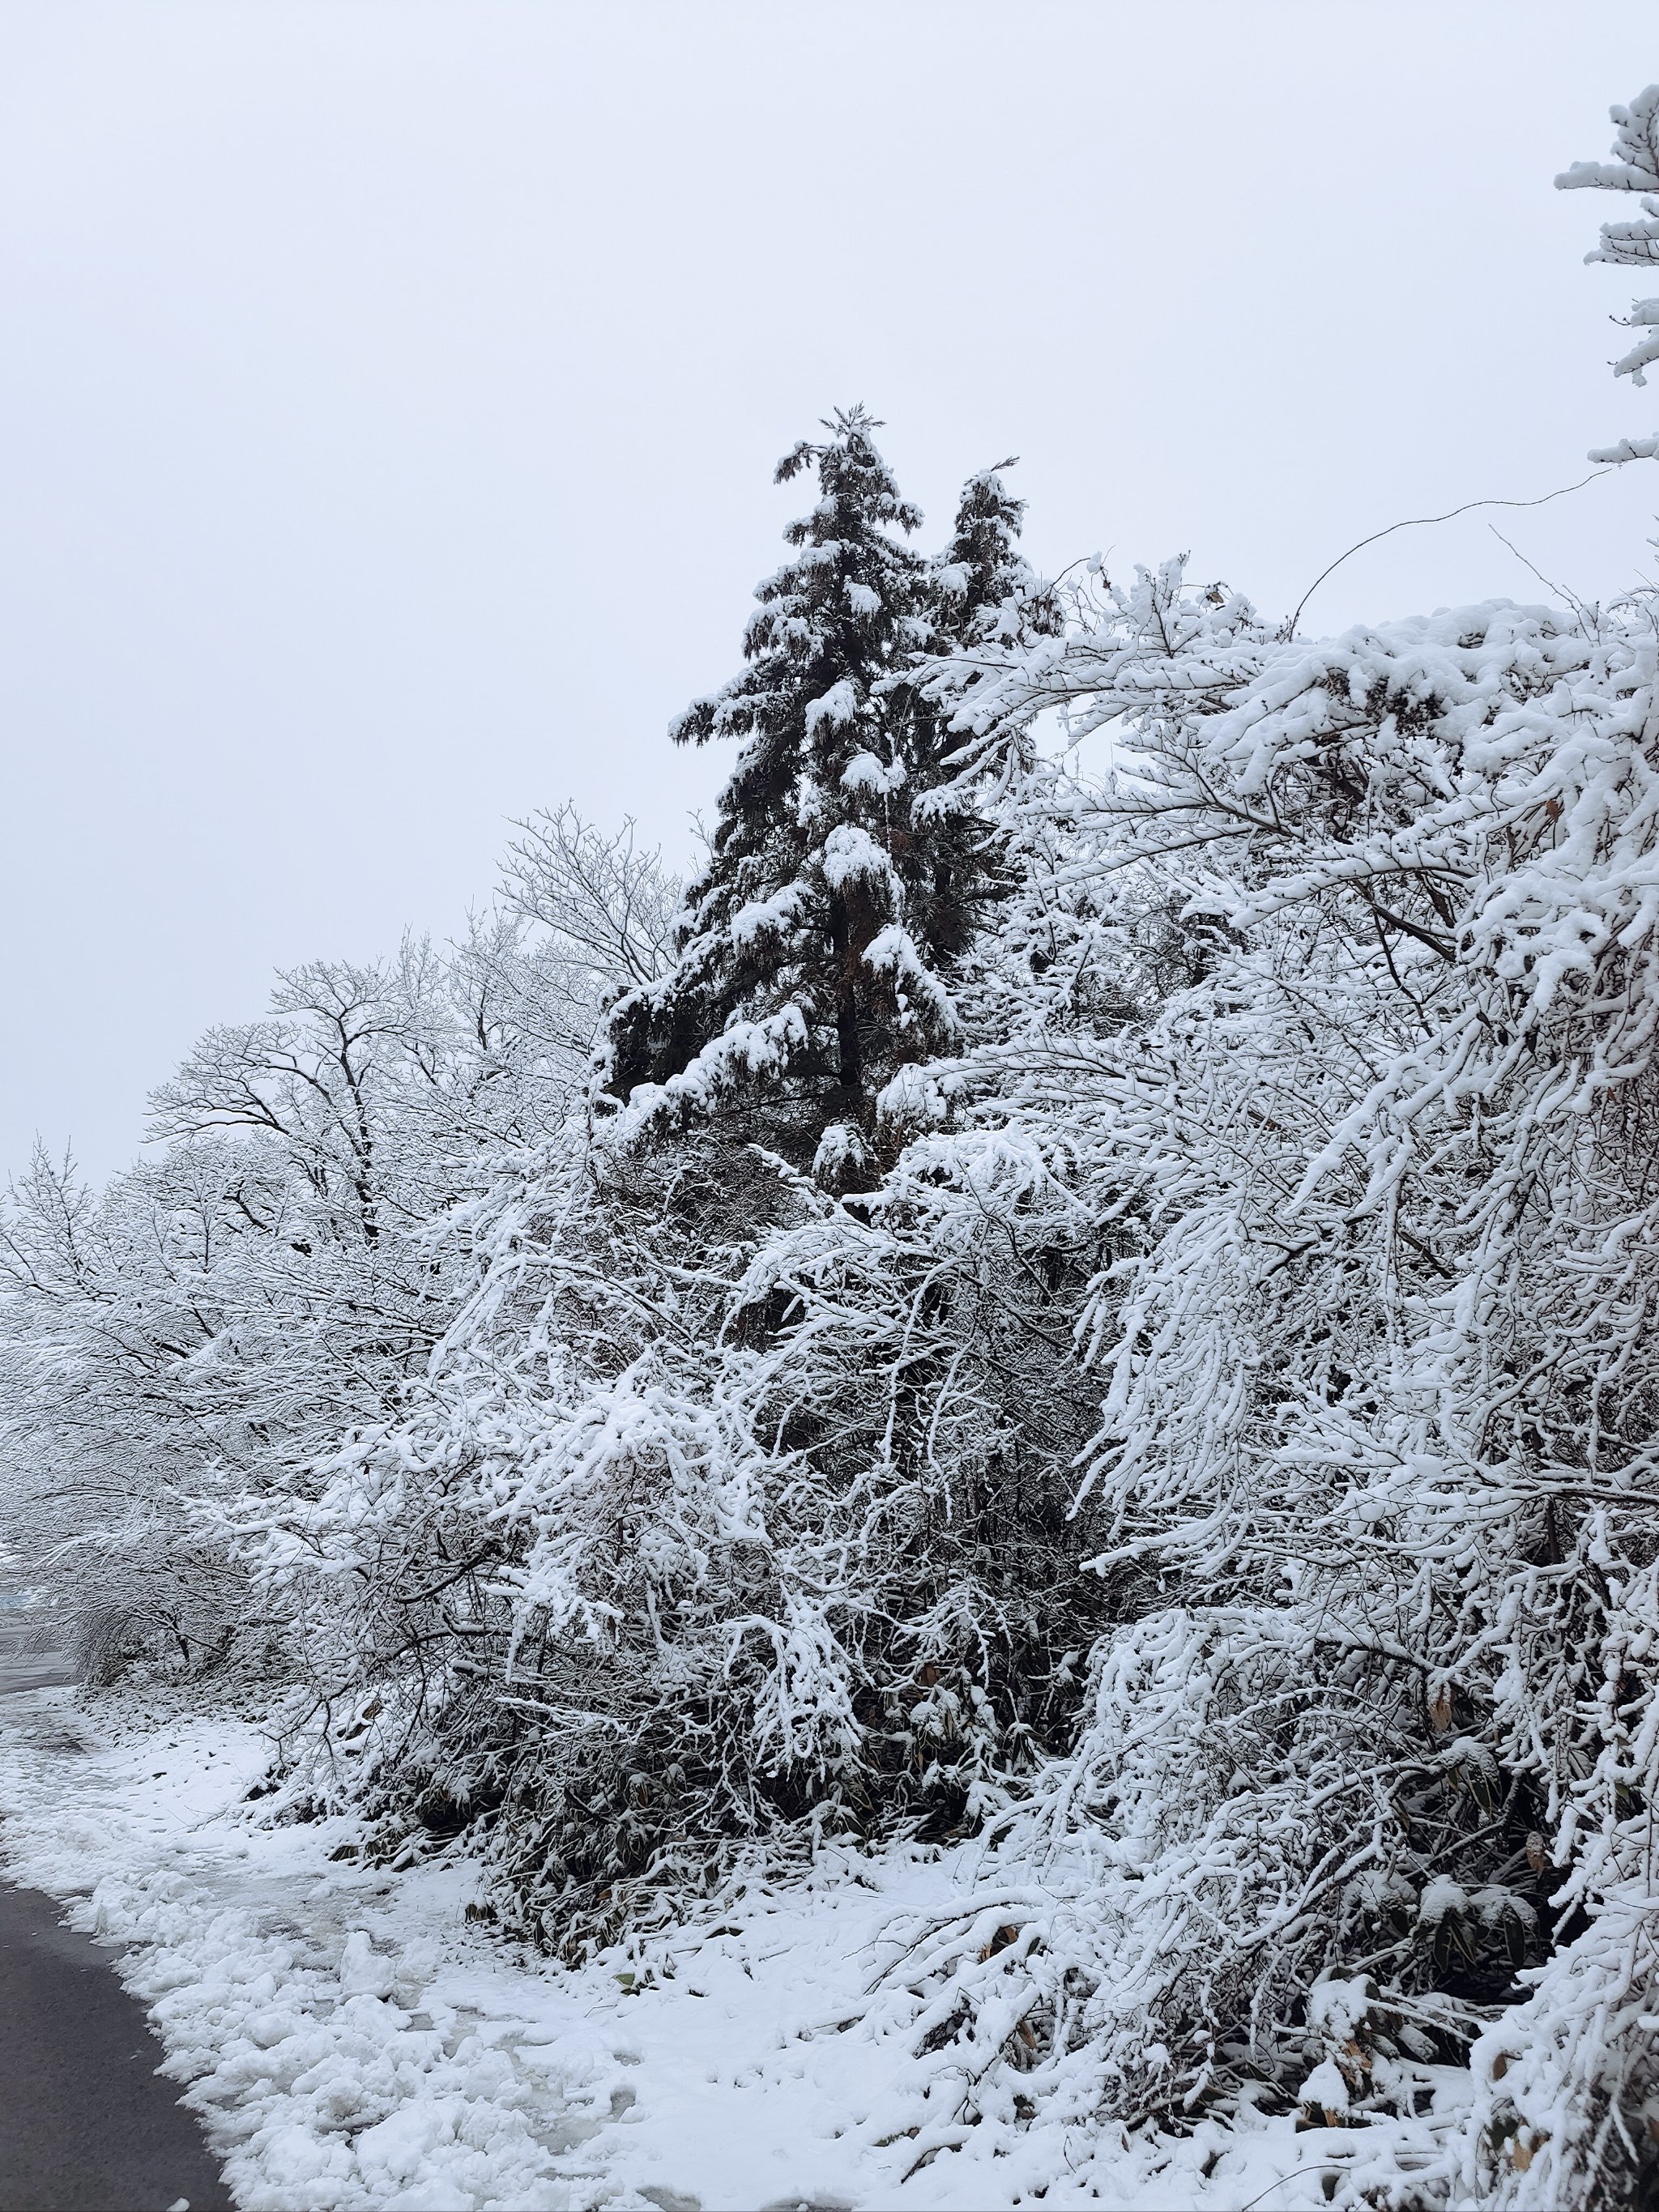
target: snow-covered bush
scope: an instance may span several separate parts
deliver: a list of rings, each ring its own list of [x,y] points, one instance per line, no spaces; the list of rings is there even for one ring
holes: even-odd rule
[[[1071,1466],[1096,1411],[1070,1352],[1070,1324],[1100,1255],[1053,1164],[1022,1145],[914,1153],[879,1198],[839,1206],[784,1165],[692,1136],[662,1152],[596,1143],[476,1211],[469,1227],[480,1277],[412,1415],[352,1442],[254,1515],[267,1574],[334,1644],[338,1726],[328,1755],[336,1776],[372,1767],[381,1803],[495,1812],[496,1850],[543,1936],[568,1954],[675,1905],[759,1841],[796,1851],[823,1833],[953,1835],[979,1824],[1042,1758],[1062,1748],[1102,1601],[1098,1584],[1079,1573],[1085,1533],[1068,1518]]]

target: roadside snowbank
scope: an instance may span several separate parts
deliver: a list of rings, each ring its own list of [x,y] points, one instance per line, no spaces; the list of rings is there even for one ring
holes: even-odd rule
[[[121,1947],[121,1977],[146,2002],[245,2212],[613,2212],[1081,2204],[1236,2211],[1268,2191],[1273,2212],[1325,2204],[1323,2176],[1350,2163],[1360,2138],[1265,2118],[1243,2135],[1210,2126],[1180,2142],[1126,2145],[1115,2128],[951,2126],[963,2087],[948,2049],[918,2057],[908,2039],[874,2033],[868,1991],[908,1927],[972,1900],[969,1856],[921,1852],[829,1865],[801,1889],[746,1892],[714,1926],[656,1947],[657,1968],[632,1988],[611,1960],[573,1975],[508,1945],[465,1917],[479,1888],[476,1868],[448,1853],[397,1874],[331,1856],[356,1834],[347,1821],[271,1828],[245,1793],[264,1769],[269,1747],[253,1718],[197,1717],[38,1689],[0,1701],[0,1795],[7,1872],[74,1902],[70,1919]]]

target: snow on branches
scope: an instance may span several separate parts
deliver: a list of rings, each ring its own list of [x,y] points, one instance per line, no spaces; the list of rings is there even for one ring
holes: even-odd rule
[[[1212,2095],[1229,2037],[1248,2072],[1317,1974],[1364,1965],[1380,2021],[1434,2015],[1438,2039],[1473,2038],[1528,1961],[1541,2015],[1611,2002],[1652,1938],[1647,1848],[1659,1707],[1640,1662],[1659,1632],[1654,1425],[1659,1199],[1645,1165],[1659,1130],[1653,1055],[1659,988],[1659,733],[1654,609],[1644,598],[1588,623],[1499,602],[1310,644],[1285,642],[1239,600],[1188,588],[1176,563],[1078,604],[1065,648],[957,660],[936,678],[980,730],[1054,711],[1113,749],[1104,781],[1061,789],[1070,884],[1092,876],[1131,948],[1154,915],[1204,939],[1196,979],[1089,1048],[1042,1031],[985,1050],[977,1079],[1021,1120],[1067,1131],[1107,1212],[1137,1224],[1139,1246],[1097,1279],[1079,1337],[1105,1389],[1079,1492],[1110,1528],[1096,1570],[1141,1578],[1147,1610],[1097,1649],[1095,1716],[1055,1791],[1068,1822],[1099,1820],[1158,1875],[1160,1939],[1133,1985],[1194,2096]],[[1589,2066],[1569,2027],[1503,2102],[1498,2161],[1523,2202],[1563,2203],[1646,2157],[1618,2115],[1655,2092],[1629,1996],[1618,2050]],[[1112,1986],[1144,1908],[1131,1899],[1107,1948]],[[1403,2076],[1370,2069],[1367,2096],[1397,2100]]]
[[[1586,256],[1587,262],[1646,269],[1659,264],[1659,85],[1650,85],[1626,106],[1613,106],[1609,113],[1616,131],[1610,162],[1577,162],[1555,179],[1558,189],[1601,189],[1640,196],[1641,218],[1602,224],[1600,246]],[[1644,335],[1613,367],[1615,376],[1629,375],[1636,386],[1646,386],[1646,370],[1659,356],[1659,296],[1633,301],[1625,324]],[[1593,461],[1614,464],[1659,455],[1659,438],[1626,439],[1589,455]]]

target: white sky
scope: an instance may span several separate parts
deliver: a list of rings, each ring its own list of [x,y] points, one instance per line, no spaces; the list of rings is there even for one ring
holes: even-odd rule
[[[21,0],[0,10],[0,734],[5,761],[0,1168],[21,1165],[36,1132],[101,1176],[133,1153],[147,1094],[204,1024],[258,1012],[275,964],[389,948],[406,923],[446,934],[488,890],[509,819],[568,794],[603,821],[630,812],[677,854],[727,765],[666,744],[670,714],[736,669],[748,601],[803,493],[769,483],[775,457],[834,404],[866,400],[934,541],[968,471],[1018,452],[1033,558],[1052,569],[1099,547],[1119,566],[1178,551],[1280,612],[1344,545],[1389,521],[1484,495],[1535,495],[1584,473],[1586,447],[1659,428],[1659,401],[1607,376],[1633,273],[1582,266],[1611,198],[1551,190],[1558,168],[1607,153],[1607,107],[1659,76],[1659,15],[1647,4],[1476,0],[1066,4],[1066,0]],[[1538,586],[1486,526],[1580,593],[1608,594],[1650,566],[1659,467],[1642,464],[1547,507],[1402,533],[1349,563],[1310,605],[1304,629]]]

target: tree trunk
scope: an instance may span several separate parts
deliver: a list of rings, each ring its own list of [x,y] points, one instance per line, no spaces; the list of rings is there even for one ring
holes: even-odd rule
[[[838,892],[830,898],[830,933],[835,958],[834,969],[840,1083],[849,1101],[856,1101],[861,1094],[861,1066],[854,988],[854,962],[852,949],[849,916],[845,899]]]

